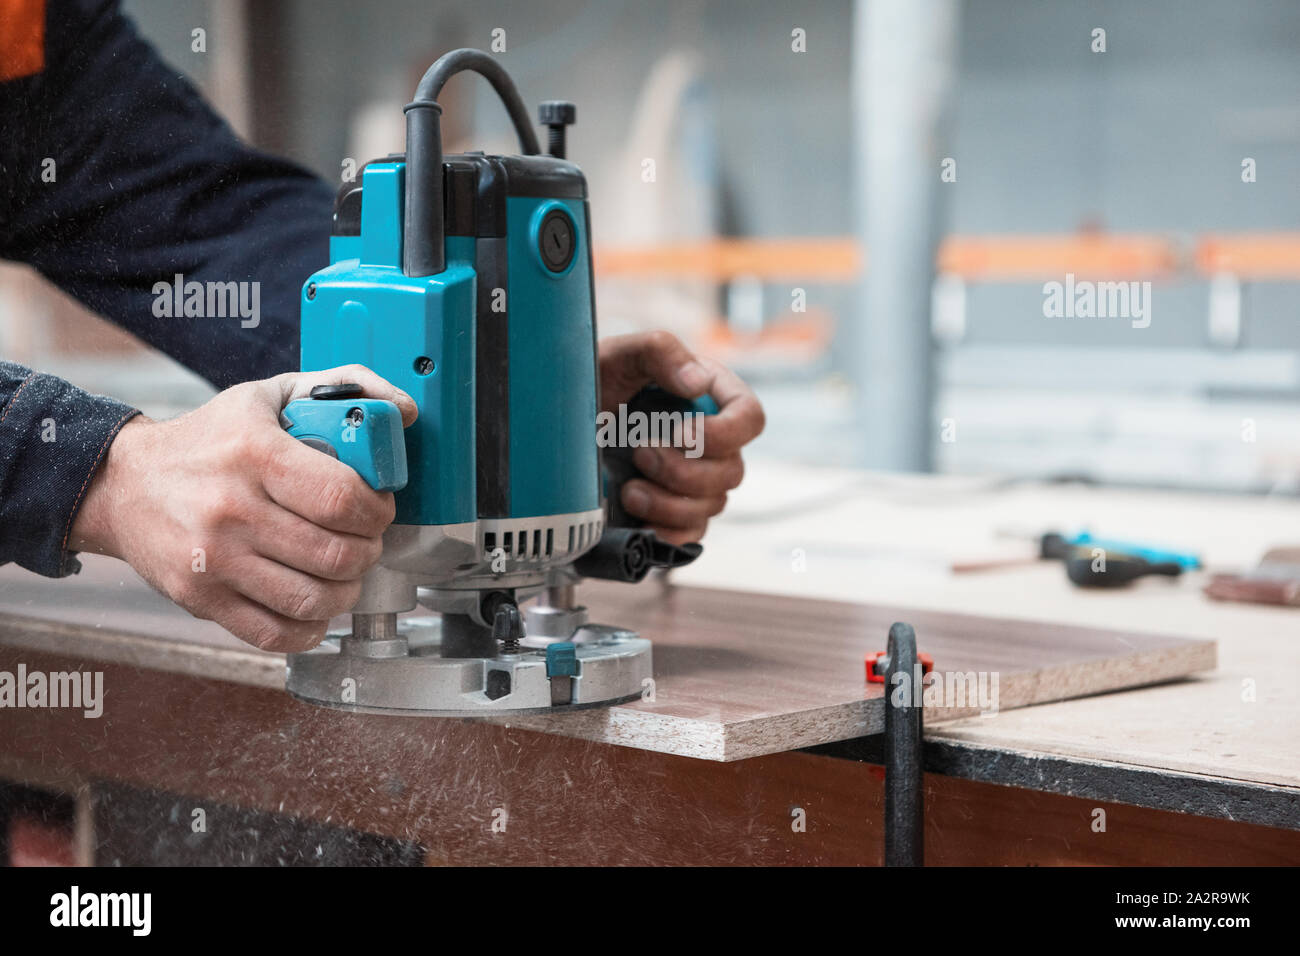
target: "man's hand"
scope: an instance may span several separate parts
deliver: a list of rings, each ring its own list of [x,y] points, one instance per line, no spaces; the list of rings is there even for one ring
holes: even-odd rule
[[[599,342],[602,411],[616,412],[620,404],[628,402],[642,387],[653,383],[685,399],[710,394],[719,405],[719,414],[703,419],[702,457],[688,459],[681,448],[643,447],[636,450],[632,460],[649,481],[634,479],[623,484],[622,503],[627,512],[640,518],[663,539],[678,544],[700,540],[711,517],[723,511],[728,492],[738,486],[744,474],[740,449],[762,432],[765,422],[764,411],[753,393],[738,376],[713,360],[697,358],[671,333],[658,331],[613,337]]]
[[[198,617],[215,621],[246,642],[266,650],[295,653],[320,643],[330,617],[348,611],[359,599],[362,575],[379,559],[382,535],[395,516],[393,494],[375,492],[348,466],[297,441],[282,430],[278,414],[289,401],[305,397],[318,384],[358,383],[367,397],[390,400],[400,408],[404,426],[413,423],[418,412],[412,398],[362,366],[347,366],[316,373],[292,373],[228,388],[199,409],[171,421],[157,422],[139,417],[124,425],[91,483],[71,531],[69,548],[121,557],[156,588]]]

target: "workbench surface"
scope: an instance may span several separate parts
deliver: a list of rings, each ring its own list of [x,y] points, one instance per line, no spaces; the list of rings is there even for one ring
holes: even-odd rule
[[[881,733],[884,727],[885,684],[866,680],[866,660],[885,648],[889,627],[901,617],[925,635],[927,652],[935,662],[935,687],[907,689],[923,696],[931,720],[952,719],[1176,678],[1215,667],[1214,642],[1132,632],[1056,627],[1048,631],[1034,623],[744,592],[673,586],[654,579],[638,586],[590,581],[581,590],[595,620],[636,630],[654,644],[654,680],[633,703],[540,715],[484,715],[503,725],[698,759],[734,761]],[[18,614],[0,613],[0,642],[36,651],[55,651],[281,689],[284,658],[245,647],[216,625],[195,620],[153,592],[121,562],[91,557],[75,582],[51,582],[27,576],[0,575],[0,594]]]
[[[741,587],[794,596],[842,599],[1062,624],[1214,639],[1218,646],[1218,670],[1186,680],[927,726],[927,768],[984,780],[1300,829],[1300,608],[1213,601],[1200,592],[1208,573],[1251,568],[1270,547],[1300,544],[1300,498],[1281,495],[1243,496],[1008,482],[939,476],[899,476],[792,467],[765,462],[733,496],[726,517],[710,528],[706,556],[676,577],[680,584]],[[1071,585],[1057,562],[957,574],[948,570],[953,561],[1022,553],[1026,546],[1011,536],[1086,529],[1100,537],[1149,542],[1201,554],[1207,569],[1175,580],[1151,577],[1123,590],[1084,590]]]
[[[1061,647],[1044,646],[1045,660],[1019,661],[1024,642],[1007,640],[1012,652],[984,665],[1002,670],[1005,705],[994,715],[941,720],[927,713],[927,769],[977,780],[1300,830],[1300,760],[1293,744],[1300,721],[1294,689],[1300,676],[1300,610],[1214,603],[1200,595],[1198,574],[1180,581],[1152,580],[1122,592],[1083,592],[1069,585],[1059,564],[1042,564],[960,575],[947,571],[950,560],[1001,547],[994,531],[1089,528],[1095,533],[1198,549],[1212,565],[1250,565],[1268,545],[1300,542],[1300,504],[1285,498],[1248,499],[804,470],[763,462],[733,499],[729,513],[710,529],[705,557],[673,578],[679,587],[665,593],[650,583],[616,597],[606,584],[583,590],[594,607],[664,601],[707,636],[708,614],[718,614],[718,597],[693,586],[760,592],[735,610],[735,617],[770,623],[789,597],[875,605],[891,610],[879,620],[881,649],[892,608],[917,625],[919,644],[957,668],[979,667],[979,660],[961,658],[954,612],[1053,625],[1008,625],[1008,636],[1054,634]],[[5,628],[5,641],[51,652],[84,654],[86,635],[93,635],[97,657],[277,689],[284,679],[279,659],[244,648],[217,628],[188,620],[116,562],[90,560],[81,581],[47,583],[8,568],[0,576],[0,613],[54,622]],[[648,705],[553,718],[506,718],[510,726],[556,732],[547,722],[564,720],[569,735],[716,760],[736,759],[877,732],[878,715],[860,708],[816,710],[814,719],[737,723],[729,737],[708,729],[720,723],[696,700],[698,735],[681,737],[681,725],[662,727],[668,747],[643,720],[629,738],[625,718]],[[1150,681],[1205,668],[1207,644],[1185,638],[1217,640],[1220,669],[1191,679],[1013,711],[1018,704]],[[669,646],[657,658],[683,673],[732,668],[743,682],[745,661]],[[1050,665],[1081,660],[1080,649],[1149,670],[1089,686],[1102,667],[1053,672]],[[844,683],[862,687],[856,645],[846,649]],[[850,742],[822,748],[846,756],[861,755]],[[761,636],[753,653],[781,639],[779,631]],[[1064,691],[1043,673],[1072,682]],[[770,689],[756,686],[751,707]],[[1113,643],[1134,645],[1126,657]]]

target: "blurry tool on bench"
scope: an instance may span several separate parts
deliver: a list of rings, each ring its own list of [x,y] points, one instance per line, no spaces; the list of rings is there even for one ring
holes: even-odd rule
[[[1142,577],[1151,575],[1177,577],[1183,573],[1183,566],[1173,561],[1153,562],[1141,557],[1117,552],[1096,552],[1083,548],[1077,548],[1065,561],[1067,576],[1074,583],[1082,587],[1101,588],[1112,588],[1124,586]]]
[[[1086,531],[1070,535],[1055,531],[1048,531],[1033,538],[1033,549],[1019,555],[996,555],[953,561],[950,567],[955,574],[1025,566],[1044,560],[1068,561],[1086,554],[1091,557],[1099,550],[1107,555],[1145,561],[1147,568],[1139,572],[1141,566],[1130,563],[1107,578],[1104,584],[1098,581],[1086,586],[1110,586],[1126,582],[1144,574],[1176,574],[1184,570],[1198,570],[1203,566],[1200,557],[1194,554],[1132,541],[1098,537]],[[1170,572],[1165,565],[1177,565],[1179,572]],[[1022,537],[1019,533],[1009,532],[1001,536]]]
[[[1214,599],[1291,606],[1300,606],[1300,546],[1273,548],[1265,553],[1258,566],[1248,572],[1214,574],[1204,588],[1205,595]]]
[[[1067,576],[1077,586],[1095,588],[1110,588],[1121,587],[1145,576],[1179,577],[1185,570],[1195,570],[1202,566],[1198,556],[1135,542],[1096,537],[1086,531],[1069,538],[1050,531],[1040,539],[1040,552],[1044,558],[1064,558]]]

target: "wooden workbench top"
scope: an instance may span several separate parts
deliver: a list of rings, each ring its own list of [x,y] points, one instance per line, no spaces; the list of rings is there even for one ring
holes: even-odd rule
[[[884,648],[891,623],[903,618],[924,636],[946,693],[925,698],[929,719],[948,719],[1170,679],[1215,667],[1214,643],[1178,637],[1072,627],[1045,628],[1028,622],[724,590],[669,586],[651,580],[638,586],[588,581],[581,593],[595,620],[635,629],[654,642],[654,690],[631,704],[550,715],[501,715],[491,718],[510,726],[699,759],[732,761],[875,734],[883,730],[885,685],[866,681],[865,659]],[[121,562],[92,558],[74,581],[47,581],[6,571],[0,579],[0,639],[9,644],[277,688],[283,684],[283,657],[247,649],[216,625],[195,620],[151,591]]]
[[[880,645],[891,619],[909,619],[942,668],[1002,671],[1002,705],[994,717],[927,713],[930,756],[957,774],[1077,794],[1115,790],[1114,797],[1142,804],[1149,773],[1206,784],[1203,797],[1183,808],[1235,816],[1239,804],[1267,793],[1269,810],[1256,821],[1300,827],[1300,777],[1294,746],[1300,715],[1293,693],[1300,659],[1300,611],[1209,602],[1194,580],[1146,582],[1120,593],[1082,592],[1068,584],[1059,565],[1036,565],[959,576],[947,570],[952,559],[1010,547],[994,535],[999,529],[1076,529],[1197,549],[1219,565],[1249,565],[1267,545],[1300,541],[1300,506],[1288,499],[1245,499],[818,471],[755,464],[726,517],[711,528],[704,558],[675,576],[675,591],[590,584],[582,593],[601,619],[644,626],[656,642],[658,700],[584,714],[505,720],[512,725],[714,760],[732,760],[854,737],[880,730],[879,685],[863,686],[860,667],[866,643]],[[107,658],[268,687],[283,686],[280,659],[245,648],[218,628],[189,619],[115,562],[89,561],[80,581],[47,582],[8,568],[0,574],[0,612],[27,620],[23,628],[5,625],[6,638],[47,650],[84,649],[88,635]],[[1217,640],[1220,669],[1191,680],[1016,710],[1024,704],[1158,681],[1214,666],[1209,645],[1195,638]],[[833,632],[830,647],[809,652],[800,639],[815,630]],[[968,653],[971,634],[996,634],[979,655]],[[728,624],[747,641],[734,647],[716,637]],[[802,670],[803,682],[781,678]],[[1220,785],[1238,786],[1226,799]]]
[[[1300,499],[1281,495],[1241,496],[1003,482],[936,476],[894,476],[789,467],[765,461],[733,496],[727,516],[711,527],[705,556],[677,576],[681,584],[745,587],[769,593],[828,598],[853,594],[856,599],[970,614],[1214,639],[1220,652],[1218,670],[1188,680],[928,726],[927,740],[980,750],[988,759],[989,778],[1008,782],[1009,757],[1019,759],[1019,780],[1026,786],[1050,786],[1043,773],[1056,773],[1064,761],[1097,768],[1093,780],[1127,768],[1136,773],[1125,785],[1139,791],[1151,781],[1140,772],[1155,770],[1186,775],[1185,786],[1239,782],[1280,789],[1278,806],[1291,806],[1290,825],[1300,827],[1300,609],[1211,601],[1200,592],[1207,573],[1251,567],[1269,547],[1300,543]],[[1096,535],[1183,548],[1201,554],[1208,569],[1175,580],[1150,578],[1118,591],[1087,591],[1069,584],[1059,564],[1045,563],[960,574],[948,570],[955,560],[1016,553],[1025,547],[1006,534],[1086,530]],[[979,769],[959,751],[947,756],[976,777]],[[1187,807],[1212,812],[1203,800]]]

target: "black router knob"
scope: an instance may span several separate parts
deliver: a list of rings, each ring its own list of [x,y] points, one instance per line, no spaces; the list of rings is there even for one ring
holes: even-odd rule
[[[504,602],[498,605],[493,618],[492,633],[493,638],[501,643],[502,653],[510,654],[519,653],[520,643],[525,635],[523,622],[516,604]]]
[[[562,159],[566,157],[565,126],[576,124],[576,105],[570,101],[543,101],[539,106],[539,122],[548,128],[548,151],[551,156]]]
[[[352,383],[342,383],[330,385],[321,385],[313,387],[309,394],[310,398],[316,400],[324,400],[347,399],[359,397],[364,394],[364,389],[360,384]]]

